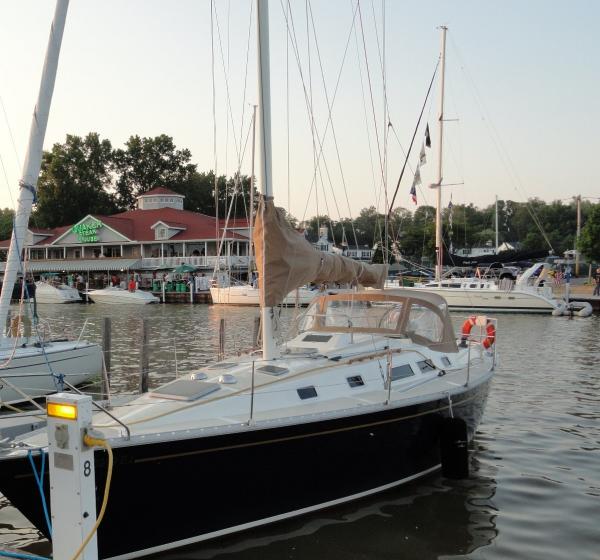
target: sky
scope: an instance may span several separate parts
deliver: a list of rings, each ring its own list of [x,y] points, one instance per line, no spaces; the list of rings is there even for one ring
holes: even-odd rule
[[[300,219],[327,212],[332,218],[355,217],[362,208],[374,205],[382,212],[385,207],[384,183],[391,200],[440,50],[440,25],[448,26],[443,164],[443,205],[470,203],[482,208],[493,203],[495,197],[523,202],[530,197],[568,202],[574,195],[600,196],[596,176],[600,122],[600,46],[595,33],[600,16],[600,2],[593,0],[554,1],[550,0],[432,0],[425,2],[390,0],[357,0],[289,0],[270,0],[270,19],[274,187],[276,202]],[[179,148],[189,148],[200,172],[216,168],[218,174],[251,173],[250,107],[257,102],[255,19],[251,0],[215,0],[211,27],[210,0],[71,0],[45,144],[46,150],[69,134],[85,135],[92,130],[121,148],[130,136],[171,135]],[[0,0],[0,207],[14,207],[54,6],[51,0]],[[436,78],[394,206],[415,210],[409,194],[427,122],[433,143],[421,168],[422,183],[417,190],[418,204],[434,204],[434,192],[427,186],[435,181],[438,138],[438,83]]]

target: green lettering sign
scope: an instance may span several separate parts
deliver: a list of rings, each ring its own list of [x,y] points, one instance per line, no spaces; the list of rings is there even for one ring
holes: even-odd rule
[[[94,221],[75,225],[71,228],[72,233],[76,233],[79,243],[85,243],[98,242],[98,230],[104,225],[98,220]]]

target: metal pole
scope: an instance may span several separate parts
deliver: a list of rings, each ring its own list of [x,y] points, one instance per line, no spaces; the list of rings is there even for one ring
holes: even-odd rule
[[[445,61],[446,35],[447,27],[441,25],[441,42],[440,65],[441,69],[440,78],[439,108],[438,127],[438,160],[436,184],[434,186],[437,190],[436,195],[436,262],[435,273],[436,281],[440,281],[442,276],[443,258],[442,228],[441,215],[441,194],[443,155],[443,133],[444,111]]]
[[[498,235],[498,197],[496,194],[495,201],[495,251],[497,255],[498,253],[499,241]]]
[[[257,105],[253,105],[253,117],[252,140],[252,152],[251,173],[250,196],[249,231],[249,239],[250,239],[248,251],[248,279],[250,283],[253,268],[252,264],[253,250],[253,230],[254,200],[255,170],[255,154],[256,120]]]
[[[266,200],[273,197],[272,180],[271,113],[270,94],[269,28],[268,7],[268,0],[257,0],[257,21],[259,96],[259,144],[260,162],[259,166],[261,193]],[[262,343],[263,359],[268,360],[275,358],[278,354],[273,333],[273,309],[269,307],[261,307]],[[263,266],[260,272],[260,288],[264,299],[266,272],[264,264],[266,260],[264,257],[266,245],[263,238]]]
[[[140,350],[140,381],[139,385],[140,393],[144,393],[148,392],[149,370],[149,357],[148,353],[149,343],[149,325],[147,319],[142,319]]]
[[[219,330],[219,361],[223,360],[224,358],[225,336],[225,319],[221,317],[220,321]]]
[[[255,377],[255,361],[252,361],[251,384],[251,390],[250,409],[250,413],[248,425],[252,424],[253,418],[254,399]]]
[[[581,231],[581,195],[577,195],[576,199],[577,209],[577,228],[576,233],[575,256],[575,275],[579,277],[580,265],[579,243]]]
[[[10,305],[13,288],[20,265],[21,253],[25,242],[32,205],[35,199],[36,188],[41,165],[43,145],[49,114],[55,81],[62,39],[69,2],[68,0],[57,0],[54,17],[51,28],[37,102],[32,119],[28,147],[23,167],[22,177],[19,183],[20,188],[11,240],[0,297],[0,325],[5,323]]]

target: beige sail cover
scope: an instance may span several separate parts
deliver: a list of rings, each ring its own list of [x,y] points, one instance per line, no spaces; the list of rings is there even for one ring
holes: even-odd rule
[[[255,248],[260,288],[265,279],[262,274],[265,270],[266,280],[264,294],[261,289],[261,306],[271,307],[280,304],[291,291],[310,282],[347,283],[355,282],[366,287],[383,288],[387,273],[387,265],[376,265],[366,264],[338,255],[324,253],[315,249],[306,239],[291,227],[285,218],[284,210],[276,208],[272,199],[261,199],[258,210],[253,238]]]

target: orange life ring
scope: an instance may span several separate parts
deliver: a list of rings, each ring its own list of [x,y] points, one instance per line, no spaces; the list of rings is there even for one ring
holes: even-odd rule
[[[494,344],[496,335],[496,330],[494,324],[487,318],[486,329],[486,337],[482,343],[484,348],[488,349]],[[461,342],[466,343],[469,337],[471,331],[473,327],[476,323],[476,316],[471,316],[467,319],[466,319],[462,326],[461,332],[462,336],[461,338]]]

